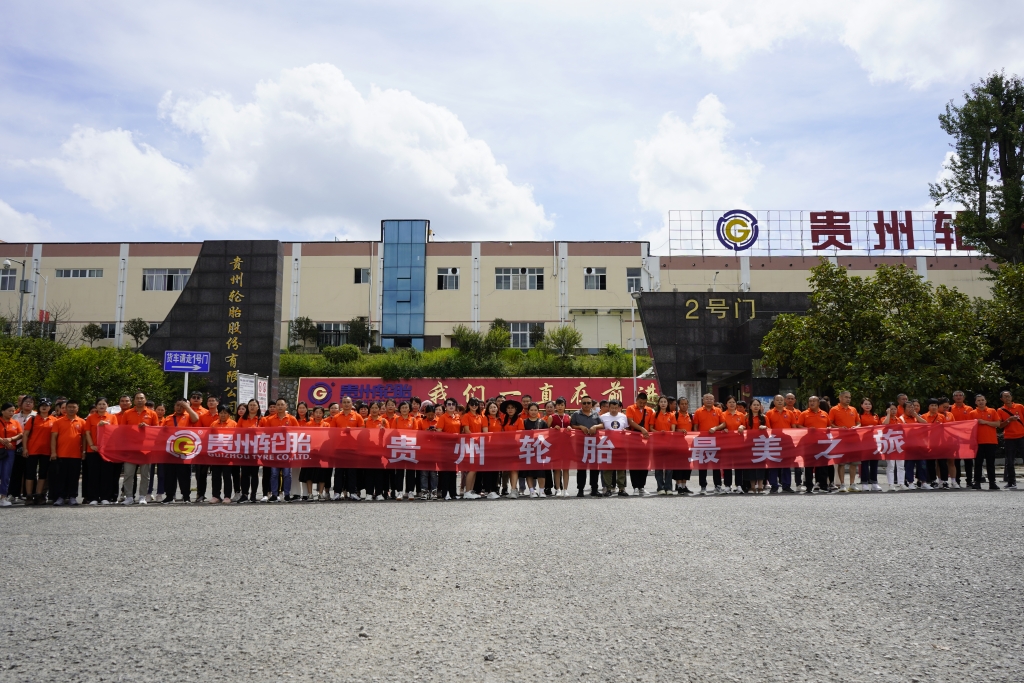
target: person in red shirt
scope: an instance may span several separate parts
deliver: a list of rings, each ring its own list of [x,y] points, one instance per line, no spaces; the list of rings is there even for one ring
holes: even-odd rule
[[[8,507],[12,505],[8,497],[14,465],[17,457],[17,448],[24,438],[22,424],[13,417],[18,408],[12,403],[4,403],[0,411],[0,447],[0,507]]]
[[[45,398],[39,401],[38,412],[27,420],[24,427],[23,450],[27,461],[25,475],[26,505],[35,505],[44,503],[44,492],[50,460],[50,445],[52,426],[56,419],[51,413],[51,402]]]
[[[851,404],[852,396],[850,391],[841,391],[838,396],[839,403],[829,410],[829,422],[832,427],[840,429],[850,429],[860,426],[858,411]],[[838,491],[857,492],[856,483],[856,473],[859,466],[858,462],[851,462],[838,464]],[[850,479],[849,487],[845,486],[846,471],[848,467]]]
[[[78,504],[79,477],[84,453],[84,441],[83,436],[87,429],[86,421],[78,416],[79,402],[70,398],[64,405],[65,415],[54,422],[51,433],[51,461],[58,461],[58,479],[55,493],[57,497],[54,505],[60,506],[66,502],[73,506]]]
[[[973,489],[981,490],[981,476],[983,464],[985,466],[990,490],[999,490],[995,477],[995,460],[998,449],[998,442],[997,429],[1003,426],[997,411],[987,406],[986,398],[981,394],[977,394],[975,399],[976,409],[971,411],[970,416],[978,421],[978,449],[974,465],[974,478]]]
[[[1018,457],[1024,459],[1024,405],[1013,403],[1013,395],[1007,390],[1003,390],[1000,395],[1001,405],[997,410],[1003,426],[1003,441],[1005,462],[1004,475],[1007,489],[1016,490],[1016,484],[1015,463]]]
[[[654,410],[647,405],[648,397],[646,392],[642,391],[637,394],[635,403],[624,410],[631,431],[639,431],[645,438],[649,433],[649,429],[653,426]],[[633,494],[641,497],[646,496],[646,482],[648,475],[648,469],[641,470],[629,470],[630,483],[633,489]]]
[[[271,467],[270,497],[268,502],[279,502],[279,485],[283,483],[281,494],[285,502],[291,502],[291,495],[292,475],[291,468],[285,468]],[[274,404],[274,413],[264,418],[261,423],[261,427],[299,427],[298,422],[295,417],[289,414],[287,400],[279,397]]]

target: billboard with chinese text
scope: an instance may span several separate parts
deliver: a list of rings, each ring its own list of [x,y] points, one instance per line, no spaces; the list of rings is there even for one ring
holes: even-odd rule
[[[500,396],[519,399],[528,394],[536,402],[554,400],[561,396],[565,398],[569,409],[578,409],[581,396],[588,395],[598,400],[618,399],[627,405],[633,403],[633,378],[578,378],[548,377],[429,379],[415,379],[388,381],[377,378],[357,377],[337,378],[339,377],[300,378],[298,390],[298,400],[306,402],[310,407],[327,406],[347,395],[355,401],[370,402],[392,398],[399,401],[417,397],[437,403],[453,397],[463,406],[472,397],[483,400]],[[637,380],[637,389],[652,395],[661,394],[658,382],[652,379]]]
[[[833,210],[674,210],[669,212],[670,254],[686,255],[829,256],[852,255],[887,256],[898,255],[943,256],[968,256],[977,255],[963,241],[953,224],[956,213],[948,211]]]

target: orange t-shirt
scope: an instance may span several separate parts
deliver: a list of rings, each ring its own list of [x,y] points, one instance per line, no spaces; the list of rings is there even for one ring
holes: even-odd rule
[[[679,411],[676,421],[676,431],[685,431],[687,432],[692,431],[692,421],[690,416],[687,412]]]
[[[763,425],[767,426],[767,420],[763,414],[759,416],[749,415],[747,424],[749,429],[759,430],[762,424]]]
[[[655,417],[654,412],[649,406],[645,406],[642,410],[635,404],[626,408],[625,413],[628,420],[632,420],[638,425],[650,431]]]
[[[383,416],[379,416],[375,418],[371,416],[364,419],[364,426],[368,428],[378,428],[378,429],[382,427],[387,428],[390,426],[385,417]]]
[[[1002,422],[1014,415],[1018,416],[1024,422],[1024,405],[1013,403],[1010,407],[1002,406],[996,410]],[[1004,439],[1019,439],[1024,437],[1024,424],[1020,421],[1009,422],[1004,428],[1003,433]]]
[[[418,429],[425,431],[427,431],[432,428],[436,428],[436,424],[437,420],[433,413],[431,413],[431,417],[429,419],[425,417],[420,417],[418,423]]]
[[[233,428],[237,427],[236,421],[230,418],[223,424],[219,419],[210,425],[208,425],[212,428]]]
[[[468,412],[461,417],[462,426],[468,427],[470,433],[482,433],[484,428],[486,425],[486,418],[481,414],[476,414]]]
[[[803,424],[802,420],[803,416],[803,412],[796,408],[784,408],[789,413],[790,417],[790,426],[793,427],[802,426]]]
[[[174,427],[179,426],[189,426],[195,424],[191,420],[190,416],[186,413],[182,413],[180,416],[173,414],[165,417],[160,426]]]
[[[212,413],[208,411],[204,414],[200,414],[199,419],[198,426],[203,427],[210,427],[215,422],[219,420],[219,413]]]
[[[828,415],[830,422],[837,427],[851,428],[858,426],[858,411],[853,406],[849,406],[844,409],[841,404],[831,407]]]
[[[674,414],[670,412],[665,412],[663,413],[657,413],[654,418],[653,424],[648,426],[648,430],[659,431],[664,431],[671,432],[676,424],[676,418]]]
[[[719,408],[715,407],[708,409],[703,406],[694,412],[693,417],[693,425],[696,430],[701,432],[705,432],[722,423],[722,412]]]
[[[145,424],[151,426],[157,426],[160,421],[155,411],[145,407],[141,413],[133,407],[127,411],[123,411],[116,416],[118,424],[123,425],[136,426],[140,424]]]
[[[978,424],[978,444],[997,444],[998,441],[996,428],[988,425]],[[984,409],[973,409],[970,414],[972,419],[983,419],[989,421],[1000,421],[1000,417],[995,409],[987,407]]]
[[[331,425],[336,428],[357,427],[364,427],[364,420],[358,413],[353,410],[346,415],[344,412],[340,412],[331,419]]]
[[[949,412],[952,414],[954,421],[962,421],[972,419],[971,414],[973,409],[965,404],[959,406],[955,403],[950,406]]]
[[[773,407],[767,411],[765,415],[767,426],[771,429],[783,429],[792,427],[792,413],[786,409],[778,410]]]
[[[20,423],[13,419],[5,422],[0,418],[0,432],[2,430],[3,438],[8,439],[23,433],[23,429]]]
[[[25,446],[25,452],[29,455],[41,455],[48,456],[50,455],[52,427],[57,418],[49,416],[43,420],[37,415],[29,418],[26,423],[29,433],[28,442]]]
[[[299,424],[295,417],[286,413],[283,418],[274,413],[274,414],[264,417],[261,426],[268,427],[298,427]]]
[[[112,425],[118,424],[115,414],[106,413],[102,417],[97,413],[91,413],[86,420],[87,430],[91,437],[94,445],[91,452],[99,452],[95,446],[98,442],[98,427],[100,422],[105,422]]]
[[[485,416],[486,424],[489,433],[498,432],[502,431],[502,423],[500,418],[489,416]]]
[[[737,432],[741,425],[745,427],[746,423],[746,416],[737,410],[735,413],[731,413],[727,410],[722,413],[721,417],[729,432]]]
[[[87,430],[86,420],[76,416],[73,420],[65,416],[54,421],[51,432],[57,434],[57,458],[82,458],[83,435]]]
[[[419,419],[411,415],[406,418],[400,415],[396,415],[391,425],[392,428],[396,429],[419,430]]]
[[[801,412],[801,424],[808,428],[827,428],[829,425],[829,417],[824,411],[818,410],[812,413],[809,409]]]
[[[190,406],[200,419],[205,415],[209,414],[209,410],[202,406],[196,407],[191,405],[190,402]]]
[[[945,418],[941,415],[943,414],[937,412],[934,414],[927,412],[920,416],[927,422],[931,424],[937,423],[941,424],[945,422]]]
[[[443,413],[436,421],[436,426],[437,431],[456,434],[462,432],[462,424],[460,416],[458,414],[450,415],[447,413]]]
[[[524,421],[522,417],[520,417],[513,423],[507,425],[503,424],[502,431],[519,431],[524,429]]]
[[[859,417],[861,426],[867,427],[868,426],[874,426],[880,424],[880,418],[873,413],[860,413]]]
[[[244,418],[236,421],[236,426],[240,428],[250,428],[259,427],[262,418],[256,417],[252,418]]]

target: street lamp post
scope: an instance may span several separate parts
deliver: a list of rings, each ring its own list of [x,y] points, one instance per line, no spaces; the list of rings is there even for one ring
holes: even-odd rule
[[[13,263],[18,263],[22,266],[21,274],[21,278],[19,282],[19,303],[17,329],[17,336],[21,338],[23,331],[23,323],[22,319],[23,313],[23,302],[25,293],[30,293],[31,289],[30,283],[25,278],[25,271],[26,265],[25,261],[19,261],[13,258]],[[3,265],[4,270],[11,269],[12,259],[5,259]]]
[[[633,387],[633,396],[637,396],[637,381],[636,377],[637,373],[636,362],[636,345],[635,322],[635,309],[636,301],[640,299],[641,291],[633,291],[631,294],[631,328],[632,340],[631,344],[632,350],[632,365]]]

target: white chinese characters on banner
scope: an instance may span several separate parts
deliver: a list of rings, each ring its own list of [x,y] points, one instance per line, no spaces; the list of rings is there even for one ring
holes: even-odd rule
[[[832,459],[839,459],[844,456],[840,453],[834,452],[835,448],[841,443],[841,439],[837,438],[830,432],[828,432],[825,439],[821,439],[817,441],[818,445],[826,447],[825,449],[814,456],[816,460],[821,458]]]
[[[417,443],[416,437],[404,434],[392,435],[390,440],[386,445],[390,453],[389,458],[389,463],[395,463],[401,461],[406,461],[415,464],[419,462],[416,458],[416,452],[422,448]]]
[[[271,434],[266,433],[248,434],[210,433],[207,438],[208,451],[210,455],[220,454],[225,455],[308,455],[311,451],[311,438],[309,434],[302,432],[295,432],[283,433],[278,432]]]
[[[455,446],[454,452],[458,457],[454,464],[461,464],[467,455],[469,459],[469,464],[474,464],[475,457],[477,459],[475,464],[485,465],[485,458],[484,437],[473,437],[467,438],[463,437]]]
[[[613,460],[613,453],[615,446],[605,435],[598,436],[588,436],[584,437],[584,445],[582,462],[585,464],[597,464],[606,463],[611,464]]]
[[[703,436],[698,436],[694,438],[689,461],[700,464],[715,463],[719,462],[717,456],[720,449],[717,445],[717,437]]]
[[[552,445],[546,440],[544,433],[540,433],[535,437],[527,434],[518,439],[521,445],[519,458],[525,461],[528,466],[533,464],[534,458],[538,464],[545,464],[551,462],[551,457],[545,457]]]
[[[752,463],[761,463],[766,461],[781,462],[782,444],[782,437],[773,435],[759,435],[753,439],[752,454]]]
[[[904,438],[904,433],[900,429],[899,431],[890,429],[886,430],[884,429],[873,434],[876,444],[875,454],[886,455],[903,452]]]

